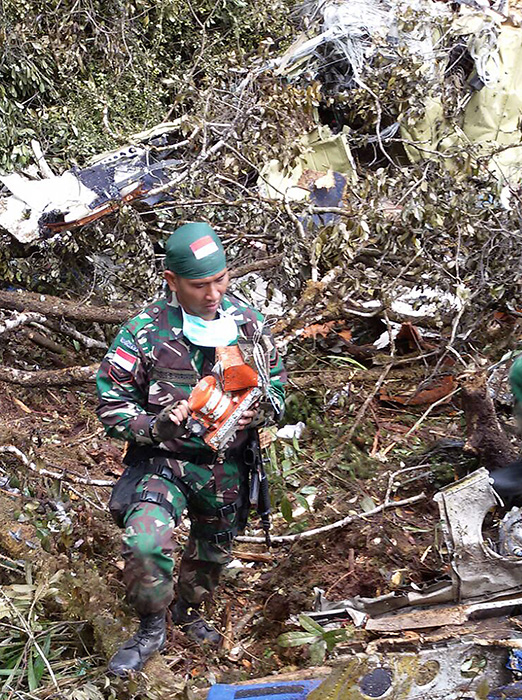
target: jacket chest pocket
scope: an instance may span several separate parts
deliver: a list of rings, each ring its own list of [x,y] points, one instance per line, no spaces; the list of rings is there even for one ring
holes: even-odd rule
[[[200,379],[199,373],[192,369],[174,369],[159,367],[153,367],[148,395],[148,402],[153,412],[159,412],[162,408],[182,399],[187,399],[192,389]]]

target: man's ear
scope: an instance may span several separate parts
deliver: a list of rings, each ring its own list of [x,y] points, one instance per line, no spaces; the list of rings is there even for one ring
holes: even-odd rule
[[[177,292],[177,278],[176,274],[169,270],[164,270],[163,275],[168,285],[169,289],[173,292]]]

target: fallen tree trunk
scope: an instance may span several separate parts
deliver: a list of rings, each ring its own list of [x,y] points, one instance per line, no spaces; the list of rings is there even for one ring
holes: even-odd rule
[[[0,290],[0,308],[16,311],[37,313],[47,317],[62,318],[72,321],[117,324],[123,323],[133,316],[140,309],[122,304],[117,304],[110,306],[98,306],[88,305],[78,301],[65,300],[59,297],[48,295],[43,295],[26,291],[12,291]],[[251,272],[270,269],[281,264],[283,255],[275,255],[231,269],[230,278],[239,278]]]
[[[493,402],[487,387],[487,378],[485,373],[476,372],[467,377],[463,382],[462,391],[462,406],[466,422],[466,441],[463,450],[479,457],[482,465],[491,471],[505,466],[516,459],[517,454],[516,450],[509,440],[498,419]]]
[[[0,307],[8,310],[36,312],[45,316],[64,318],[72,321],[87,322],[95,322],[115,324],[120,324],[126,321],[135,313],[136,309],[125,305],[103,306],[90,306],[81,302],[66,300],[53,296],[40,294],[24,291],[10,291],[0,290]]]
[[[59,386],[61,387],[72,386],[84,383],[93,383],[95,380],[95,375],[98,368],[98,363],[86,366],[77,366],[56,370],[41,370],[33,371],[4,367],[0,367],[0,381],[8,382],[25,386],[37,386],[42,387]]]

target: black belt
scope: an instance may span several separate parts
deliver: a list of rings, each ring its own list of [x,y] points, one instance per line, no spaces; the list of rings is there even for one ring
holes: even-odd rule
[[[191,451],[173,452],[149,446],[138,446],[133,444],[129,449],[123,462],[128,465],[134,462],[159,457],[166,459],[174,459],[178,461],[187,461],[197,465],[212,465],[219,461],[223,461],[223,457],[218,452],[210,450],[197,450]],[[236,459],[242,458],[242,450],[232,451],[225,451],[224,459]]]
[[[237,528],[233,528],[232,530],[226,531],[222,531],[215,534],[206,538],[210,541],[215,544],[227,543],[231,543],[235,538],[237,534]]]
[[[168,465],[165,464],[155,465],[149,474],[160,476],[175,484],[183,494],[189,502],[192,496],[191,490],[180,477],[176,476]],[[131,503],[146,502],[151,502],[167,510],[171,516],[173,512],[173,507],[163,494],[145,489],[142,493],[136,493],[132,496]],[[219,518],[223,518],[232,514],[236,514],[240,508],[242,503],[242,499],[240,495],[237,500],[221,507],[204,511],[192,507],[197,514],[202,515],[214,516]]]
[[[232,542],[235,538],[238,532],[238,528],[234,526],[227,530],[220,531],[210,535],[204,531],[204,525],[196,523],[191,526],[191,532],[196,539],[203,539],[214,544],[227,544]]]

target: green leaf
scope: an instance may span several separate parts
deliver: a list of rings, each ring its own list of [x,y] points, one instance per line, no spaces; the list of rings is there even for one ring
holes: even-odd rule
[[[33,661],[33,656],[34,655],[30,654],[28,659],[27,674],[28,683],[30,691],[34,691],[38,686],[38,681],[35,672]]]
[[[323,638],[326,644],[328,650],[331,651],[335,646],[337,644],[350,639],[353,633],[351,630],[344,628],[329,630],[324,633]]]
[[[42,646],[42,650],[45,655],[48,656],[50,652],[51,644],[52,633],[50,631],[46,636],[46,637]]]
[[[327,645],[323,639],[320,639],[316,642],[310,645],[310,660],[313,665],[319,665],[323,663],[326,655]]]
[[[21,674],[22,672],[15,669],[14,673],[11,669],[0,669],[0,676],[11,676],[14,674],[15,677]]]
[[[307,511],[310,512],[310,505],[307,500],[305,496],[301,494],[296,494],[295,496],[297,503]]]
[[[366,370],[367,368],[361,364],[351,357],[335,355],[327,355],[327,359],[333,359],[339,361],[343,363],[351,364],[359,369]]]
[[[313,486],[309,485],[311,486],[303,486],[301,489],[301,493],[305,495],[312,495],[317,493],[317,487]],[[325,455],[329,457],[329,454]]]
[[[318,635],[300,631],[293,631],[280,635],[277,639],[278,644],[283,647],[291,647],[314,643],[318,639]]]
[[[284,496],[281,502],[281,512],[284,518],[288,522],[292,522],[293,518],[293,512],[292,505],[287,497],[288,496]]]
[[[326,631],[321,625],[312,618],[306,615],[302,614],[299,617],[299,622],[302,628],[308,632],[312,633],[323,636]]]
[[[362,499],[360,505],[362,509],[365,513],[374,510],[376,507],[376,505],[372,498],[366,495]]]

